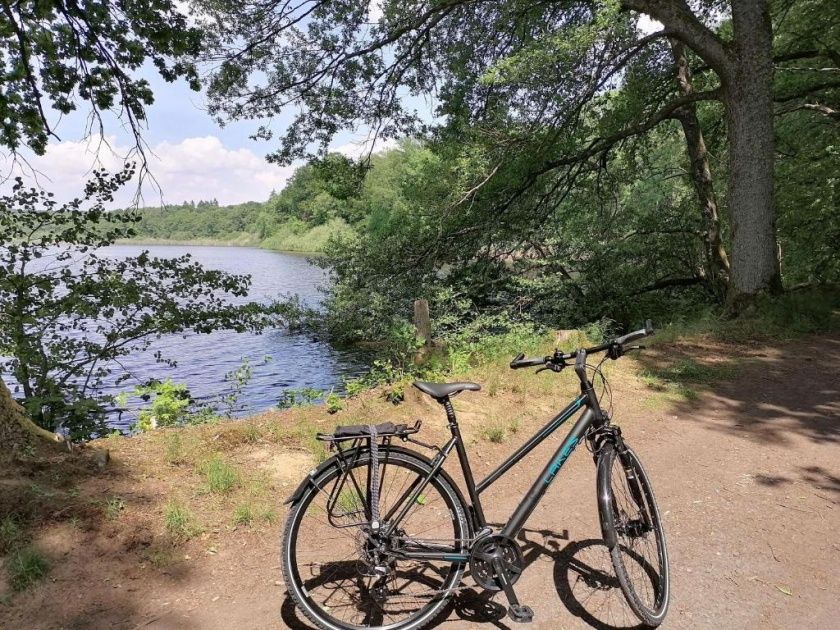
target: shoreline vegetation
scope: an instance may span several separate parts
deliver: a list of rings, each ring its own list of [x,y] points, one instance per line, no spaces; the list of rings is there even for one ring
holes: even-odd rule
[[[258,249],[280,253],[318,256],[323,254],[323,250],[289,249],[277,249],[264,246],[259,240],[250,238],[218,239],[203,238],[189,239],[173,239],[138,237],[139,238],[120,239],[114,243],[118,245],[159,246],[195,246],[218,247],[237,247]]]

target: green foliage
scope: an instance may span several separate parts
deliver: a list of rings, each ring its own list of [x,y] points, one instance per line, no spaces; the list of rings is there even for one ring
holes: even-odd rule
[[[142,397],[147,400],[153,396],[152,404],[149,408],[143,409],[139,412],[135,428],[141,431],[148,431],[160,427],[172,427],[185,424],[190,416],[189,410],[191,403],[190,393],[186,385],[173,383],[172,379],[139,387],[134,390],[135,395]]]
[[[331,390],[327,396],[326,395],[325,402],[328,413],[334,414],[342,410],[344,406],[342,399],[338,394]]]
[[[309,387],[296,389],[288,389],[283,392],[280,399],[277,404],[277,408],[286,409],[308,406],[313,404],[322,397],[323,391]]]
[[[190,510],[182,503],[175,499],[171,499],[164,508],[164,521],[167,532],[176,540],[182,542],[188,540],[201,533],[202,529],[198,524],[196,518]]]
[[[239,482],[239,475],[235,468],[224,460],[220,455],[216,454],[202,464],[199,468],[200,472],[205,478],[207,490],[212,493],[217,494],[224,494],[230,492]]]
[[[0,96],[0,144],[15,151],[24,143],[37,154],[43,154],[49,137],[54,134],[51,127],[54,116],[46,116],[50,108],[65,115],[76,109],[75,99],[89,103],[91,117],[101,122],[104,112],[109,110],[126,122],[136,137],[145,118],[145,106],[154,102],[148,79],[135,74],[139,68],[155,69],[167,83],[184,76],[195,91],[199,89],[197,70],[190,59],[201,51],[202,31],[190,25],[174,0],[152,0],[136,3],[86,2],[70,4],[54,0],[25,0],[4,4],[5,10],[0,13],[0,55],[3,59],[2,81],[4,88]]]
[[[85,438],[95,433],[104,434],[103,416],[114,399],[102,392],[121,357],[146,349],[164,334],[192,332],[207,333],[222,329],[240,331],[261,330],[275,320],[270,307],[249,303],[234,305],[228,300],[247,296],[250,278],[202,268],[187,255],[172,259],[153,258],[147,251],[137,256],[117,259],[103,254],[100,249],[134,233],[135,215],[105,211],[115,192],[129,181],[133,172],[131,165],[113,176],[96,171],[82,198],[60,206],[48,192],[24,188],[19,179],[11,193],[0,200],[0,372],[9,373],[21,388],[23,405],[39,425],[52,431],[62,424],[73,438]],[[114,381],[119,384],[130,376],[121,371]],[[162,352],[156,353],[157,361],[172,363]]]
[[[225,379],[230,385],[230,391],[222,396],[220,402],[224,410],[225,417],[232,418],[236,412],[241,410],[239,406],[239,400],[243,391],[250,381],[253,376],[253,370],[249,357],[243,357],[238,367],[225,375]],[[263,364],[268,363],[272,358],[266,355],[263,360]]]
[[[46,576],[49,570],[49,564],[44,554],[34,547],[28,546],[14,551],[6,560],[10,586],[16,591],[22,591],[35,584]]]

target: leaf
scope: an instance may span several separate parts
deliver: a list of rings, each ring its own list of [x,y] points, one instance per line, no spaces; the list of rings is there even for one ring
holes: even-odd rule
[[[788,588],[784,586],[780,586],[776,585],[776,588],[783,593],[789,596],[792,596],[792,591]]]

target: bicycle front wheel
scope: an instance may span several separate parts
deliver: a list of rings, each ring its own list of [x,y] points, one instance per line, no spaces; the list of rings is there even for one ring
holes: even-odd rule
[[[666,614],[669,601],[669,566],[665,538],[660,515],[649,479],[635,453],[627,446],[620,454],[614,445],[606,444],[599,455],[598,466],[598,487],[599,509],[602,529],[621,588],[630,607],[646,626],[655,627],[661,624]]]
[[[371,536],[371,507],[368,499],[370,484],[370,453],[365,448],[324,468],[289,513],[283,541],[283,569],[288,591],[301,611],[320,628],[327,630],[354,630],[374,628],[393,630],[415,630],[432,621],[443,608],[452,589],[458,585],[464,568],[463,555],[470,533],[462,499],[443,475],[435,475],[410,506],[387,542]],[[383,529],[403,510],[414,488],[432,471],[428,461],[407,451],[381,448],[379,452],[379,512]],[[436,553],[445,550],[460,558],[443,560],[400,557],[400,552],[410,551]]]

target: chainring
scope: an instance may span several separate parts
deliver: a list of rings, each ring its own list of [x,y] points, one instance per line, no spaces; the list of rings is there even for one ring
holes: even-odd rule
[[[495,591],[502,591],[502,586],[492,562],[497,558],[500,559],[509,582],[514,585],[524,570],[524,559],[519,546],[514,539],[502,535],[493,535],[479,539],[473,546],[469,562],[470,570],[473,579],[477,585],[486,590]]]

